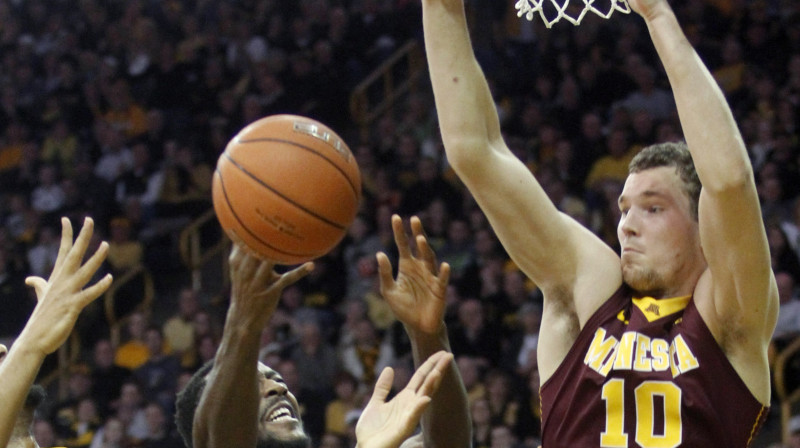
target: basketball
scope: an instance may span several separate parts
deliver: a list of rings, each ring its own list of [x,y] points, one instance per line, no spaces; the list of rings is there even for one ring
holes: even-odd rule
[[[274,115],[257,120],[240,131],[228,144],[218,160],[212,183],[213,204],[220,225],[231,238],[240,240],[253,253],[263,259],[271,259],[280,264],[297,264],[314,259],[327,253],[341,241],[357,212],[361,196],[361,177],[357,163],[345,142],[329,127],[313,119],[292,115]]]

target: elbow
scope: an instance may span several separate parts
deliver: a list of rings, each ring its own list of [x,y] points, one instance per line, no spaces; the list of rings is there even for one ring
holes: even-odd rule
[[[462,137],[452,138],[443,138],[443,141],[448,161],[456,172],[471,171],[485,163],[487,154],[488,156],[490,149],[488,141],[484,138]]]
[[[740,192],[755,188],[755,182],[752,167],[747,163],[742,163],[729,169],[716,171],[711,179],[700,179],[704,190],[711,193],[719,194]]]

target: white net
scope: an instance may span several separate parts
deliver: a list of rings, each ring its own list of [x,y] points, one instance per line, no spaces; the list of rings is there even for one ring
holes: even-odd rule
[[[606,19],[608,19],[614,11],[619,11],[626,14],[632,12],[626,0],[608,0],[611,4],[604,10],[598,9],[595,5],[595,0],[582,0],[584,4],[583,8],[577,16],[570,14],[567,10],[570,5],[570,0],[518,0],[515,6],[518,11],[518,17],[525,16],[527,20],[532,20],[535,13],[538,13],[548,29],[562,18],[575,25],[580,24],[587,12],[591,12]],[[549,12],[549,4],[555,11],[554,15]],[[548,14],[545,13],[545,6],[548,10]]]

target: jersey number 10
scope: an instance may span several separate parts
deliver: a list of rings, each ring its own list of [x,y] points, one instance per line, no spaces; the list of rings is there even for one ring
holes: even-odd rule
[[[664,381],[645,381],[634,390],[635,402],[635,441],[638,447],[647,448],[675,448],[682,442],[681,399],[681,389],[672,382]],[[624,379],[611,379],[602,387],[602,398],[606,403],[606,426],[600,437],[600,446],[604,448],[629,448],[628,435],[624,427],[625,405],[624,396]],[[663,434],[656,434],[656,397],[660,397],[663,404]]]

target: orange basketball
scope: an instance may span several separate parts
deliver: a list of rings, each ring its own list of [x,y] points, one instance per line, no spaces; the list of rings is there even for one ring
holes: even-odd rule
[[[284,264],[295,264],[311,260],[325,254],[341,241],[357,212],[361,196],[361,180],[359,168],[349,148],[335,132],[320,122],[309,118],[291,115],[274,115],[259,120],[245,127],[230,141],[218,160],[212,187],[214,209],[220,223],[228,235],[237,237],[258,256]]]

